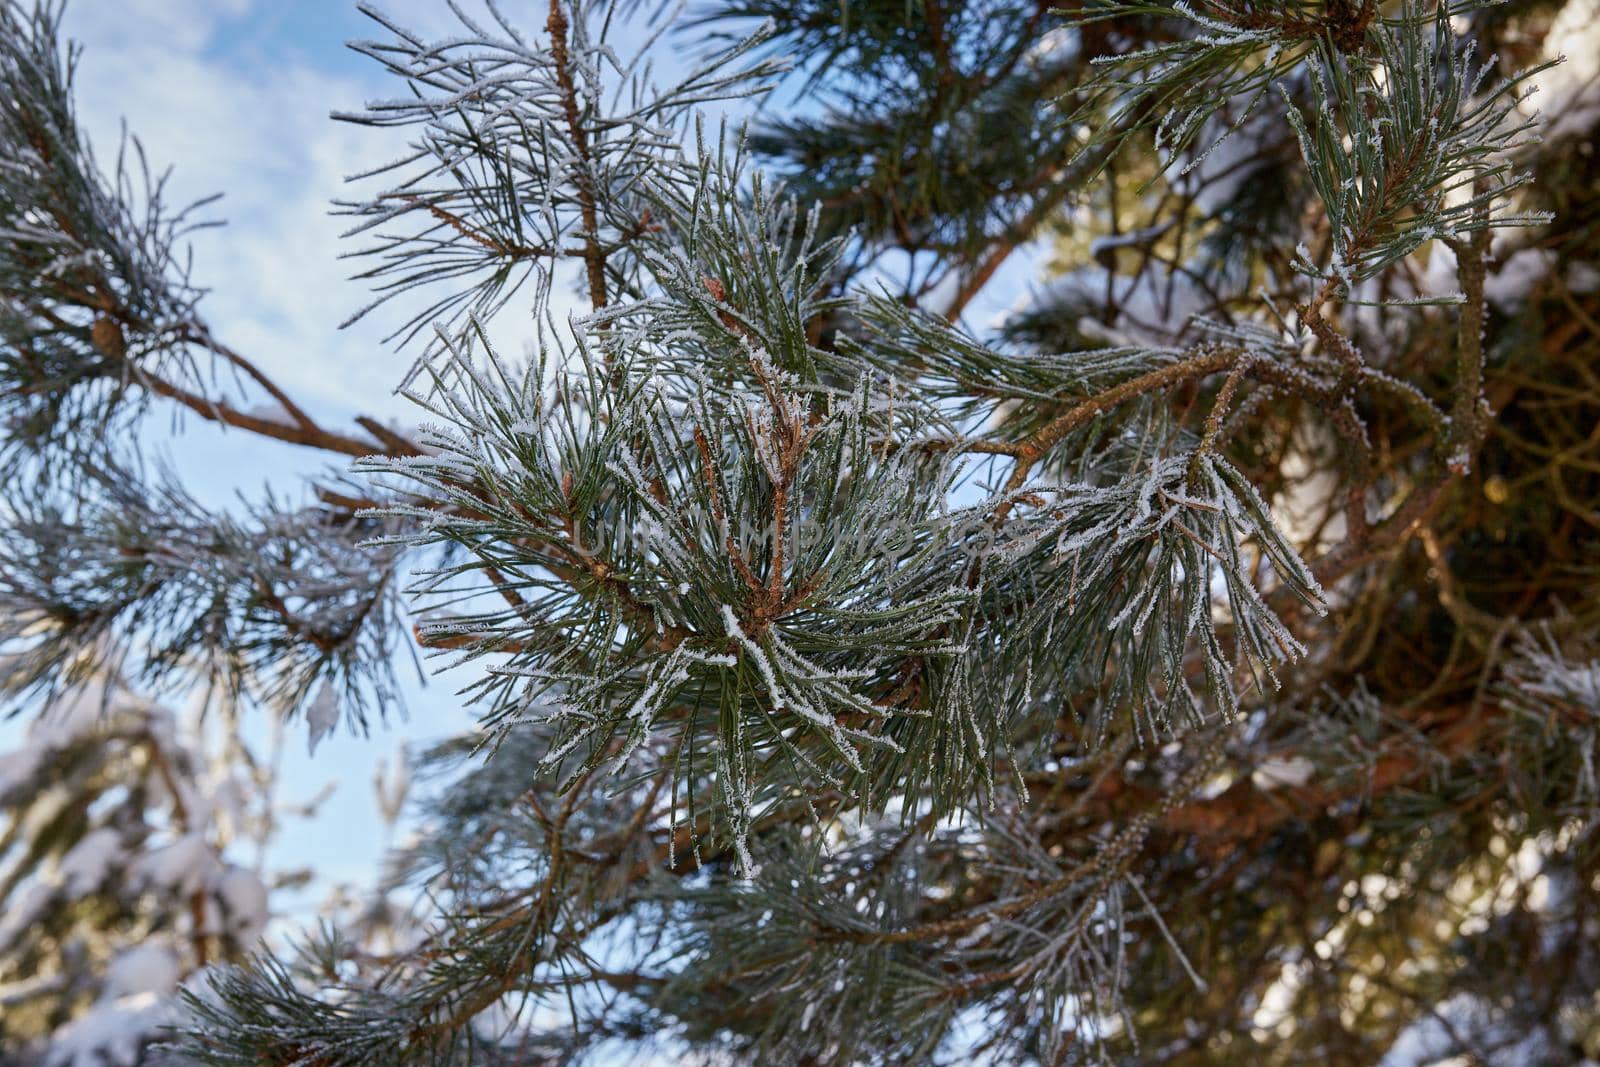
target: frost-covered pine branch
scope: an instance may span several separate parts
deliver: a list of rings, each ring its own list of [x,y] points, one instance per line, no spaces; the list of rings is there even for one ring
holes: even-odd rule
[[[1076,1054],[1214,1063],[1248,1007],[1311,995],[1260,916],[1318,901],[1297,926],[1361,944],[1336,902],[1373,872],[1430,889],[1493,881],[1456,842],[1406,860],[1404,827],[1480,818],[1470,833],[1535,842],[1550,865],[1582,866],[1582,852],[1537,835],[1590,834],[1583,621],[1599,617],[1577,577],[1512,601],[1451,561],[1483,558],[1482,470],[1579,454],[1580,418],[1548,449],[1496,409],[1549,384],[1490,329],[1494,241],[1551,223],[1524,177],[1535,143],[1521,75],[1471,51],[1486,4],[1105,3],[1070,16],[985,4],[724,4],[624,53],[630,6],[553,0],[529,23],[493,4],[454,7],[458,32],[435,41],[372,9],[377,38],[354,46],[397,78],[393,96],[338,118],[408,138],[347,203],[361,279],[405,311],[396,338],[416,359],[398,383],[424,423],[411,435],[362,418],[363,438],[330,429],[214,335],[175,255],[183,218],[139,228],[160,197],[101,174],[76,130],[56,8],[5,3],[6,146],[0,291],[20,496],[0,563],[0,633],[11,700],[57,699],[106,661],[152,688],[212,682],[324,732],[394,707],[396,665],[410,652],[461,669],[482,730],[428,757],[440,777],[394,873],[425,901],[421,928],[380,950],[338,927],[206,972],[171,1054],[210,1064],[485,1063],[598,1056],[620,1044],[779,1062],[1059,1061]],[[241,431],[360,460],[347,480],[323,479],[300,498],[216,514],[132,461],[134,416],[161,400]],[[1064,277],[1000,331],[971,331],[962,317],[1023,245],[1060,230]],[[677,82],[654,78],[646,57],[707,17],[727,36]],[[1519,535],[1584,551],[1585,502],[1556,494]],[[528,357],[493,350],[489,322],[518,313]],[[708,105],[762,98],[753,128],[707,121]],[[1551,387],[1562,411],[1594,381],[1580,359]],[[1429,938],[1469,928],[1422,903]],[[1354,993],[1318,1016],[1327,1026],[1367,1010]],[[1266,1013],[1252,1041],[1299,1040]],[[77,438],[91,417],[111,429],[89,449]],[[555,316],[558,288],[571,288],[581,312]],[[1487,777],[1477,740],[1513,771]]]

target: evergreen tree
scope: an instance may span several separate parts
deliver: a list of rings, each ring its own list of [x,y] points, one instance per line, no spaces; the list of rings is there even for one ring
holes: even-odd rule
[[[220,958],[240,958],[256,945],[267,919],[268,887],[237,846],[264,843],[275,819],[258,804],[271,769],[256,762],[238,740],[236,716],[212,715],[210,741],[167,708],[134,697],[115,684],[84,685],[30,724],[22,746],[0,756],[0,1020],[0,1063],[65,1067],[135,1064],[179,1015],[176,994],[180,980]]]
[[[378,302],[405,301],[406,391],[427,419],[418,433],[321,422],[212,331],[180,248],[196,218],[126,163],[105,174],[76,127],[58,5],[3,0],[0,15],[0,347],[9,510],[0,575],[4,689],[18,708],[57,701],[107,665],[155,693],[204,683],[324,731],[392,713],[405,646],[469,668],[482,731],[430,753],[423,836],[395,864],[433,909],[423,934],[382,951],[339,928],[205,974],[168,1054],[207,1064],[557,1063],[628,1049],[749,1062],[1574,1063],[1600,1050],[1597,835],[1600,225],[1594,8],[1589,1],[1105,0],[1088,5],[720,1],[679,15],[635,58],[613,43],[638,7],[552,0],[537,14],[461,6],[456,35],[427,40],[373,10],[380,38],[354,46],[405,84],[345,122],[404,130],[411,147],[344,204]],[[137,462],[138,417],[171,408],[356,464],[305,497],[218,515]],[[1054,277],[993,327],[969,323],[978,295],[1047,242]],[[679,83],[657,84],[646,56],[690,41],[705,60]],[[704,123],[707,104],[766,94],[748,132]],[[485,323],[521,315],[529,359],[494,352]],[[558,322],[551,293],[571,284],[586,311]],[[1526,101],[1534,74],[1553,89],[1545,119]],[[1550,67],[1567,36],[1578,66]]]

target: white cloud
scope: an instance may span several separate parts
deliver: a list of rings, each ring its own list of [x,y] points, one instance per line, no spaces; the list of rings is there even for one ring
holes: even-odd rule
[[[224,22],[247,14],[254,0],[76,0],[68,9],[69,26],[75,36],[87,43],[108,45],[114,48],[139,41],[152,42],[176,50],[190,50],[205,46]]]
[[[347,52],[336,70],[316,61],[328,42],[287,39],[268,49],[256,35],[258,23],[279,32],[295,27],[280,11],[266,12],[248,0],[88,0],[69,7],[68,31],[87,46],[78,74],[79,114],[105,165],[113,159],[122,119],[143,143],[155,169],[172,166],[172,198],[183,203],[220,190],[225,198],[212,209],[228,226],[195,236],[196,282],[212,290],[202,309],[221,339],[254,360],[312,411],[336,419],[358,412],[409,417],[415,409],[390,393],[410,362],[381,340],[404,317],[390,311],[342,332],[337,325],[371,298],[363,284],[347,280],[354,265],[337,257],[353,247],[339,237],[348,220],[329,215],[332,198],[351,195],[344,177],[399,153],[395,135],[331,121],[330,110],[358,108],[366,99],[394,92],[392,79],[366,58]],[[407,25],[444,23],[440,4],[414,0],[388,6]],[[519,351],[522,339],[513,311],[497,339]]]

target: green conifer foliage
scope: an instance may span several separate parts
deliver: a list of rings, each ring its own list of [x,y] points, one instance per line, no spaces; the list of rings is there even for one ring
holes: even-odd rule
[[[1574,1063],[1600,1052],[1596,788],[1600,601],[1600,178],[1593,151],[1600,89],[1554,65],[1562,34],[1596,41],[1582,1],[1180,0],[1176,2],[713,2],[673,16],[651,47],[695,46],[704,62],[670,85],[622,50],[635,5],[552,0],[537,13],[461,5],[455,35],[431,41],[373,10],[378,39],[354,46],[397,78],[394,96],[337,119],[404,133],[409,151],[362,177],[343,211],[375,304],[402,300],[419,431],[321,422],[212,332],[178,250],[192,215],[164,205],[159,185],[101,171],[76,128],[57,7],[0,1],[0,176],[0,365],[7,473],[22,486],[0,555],[4,694],[19,706],[60,695],[105,660],[154,691],[209,682],[325,731],[390,713],[403,646],[465,668],[482,729],[425,757],[436,784],[394,875],[425,901],[426,931],[381,953],[339,928],[205,972],[168,1054],[211,1065],[598,1062],[626,1052],[755,1063],[1413,1063]],[[276,501],[217,515],[132,461],[139,415],[169,407],[355,463],[300,508]],[[528,358],[494,351],[486,324],[514,309],[527,324]],[[707,122],[708,105],[759,98],[748,129]],[[220,367],[273,413],[209,389]],[[583,312],[559,322],[552,294],[572,286]],[[1546,116],[1532,110],[1532,77],[1554,86]],[[1027,257],[1052,262],[1026,293]]]

